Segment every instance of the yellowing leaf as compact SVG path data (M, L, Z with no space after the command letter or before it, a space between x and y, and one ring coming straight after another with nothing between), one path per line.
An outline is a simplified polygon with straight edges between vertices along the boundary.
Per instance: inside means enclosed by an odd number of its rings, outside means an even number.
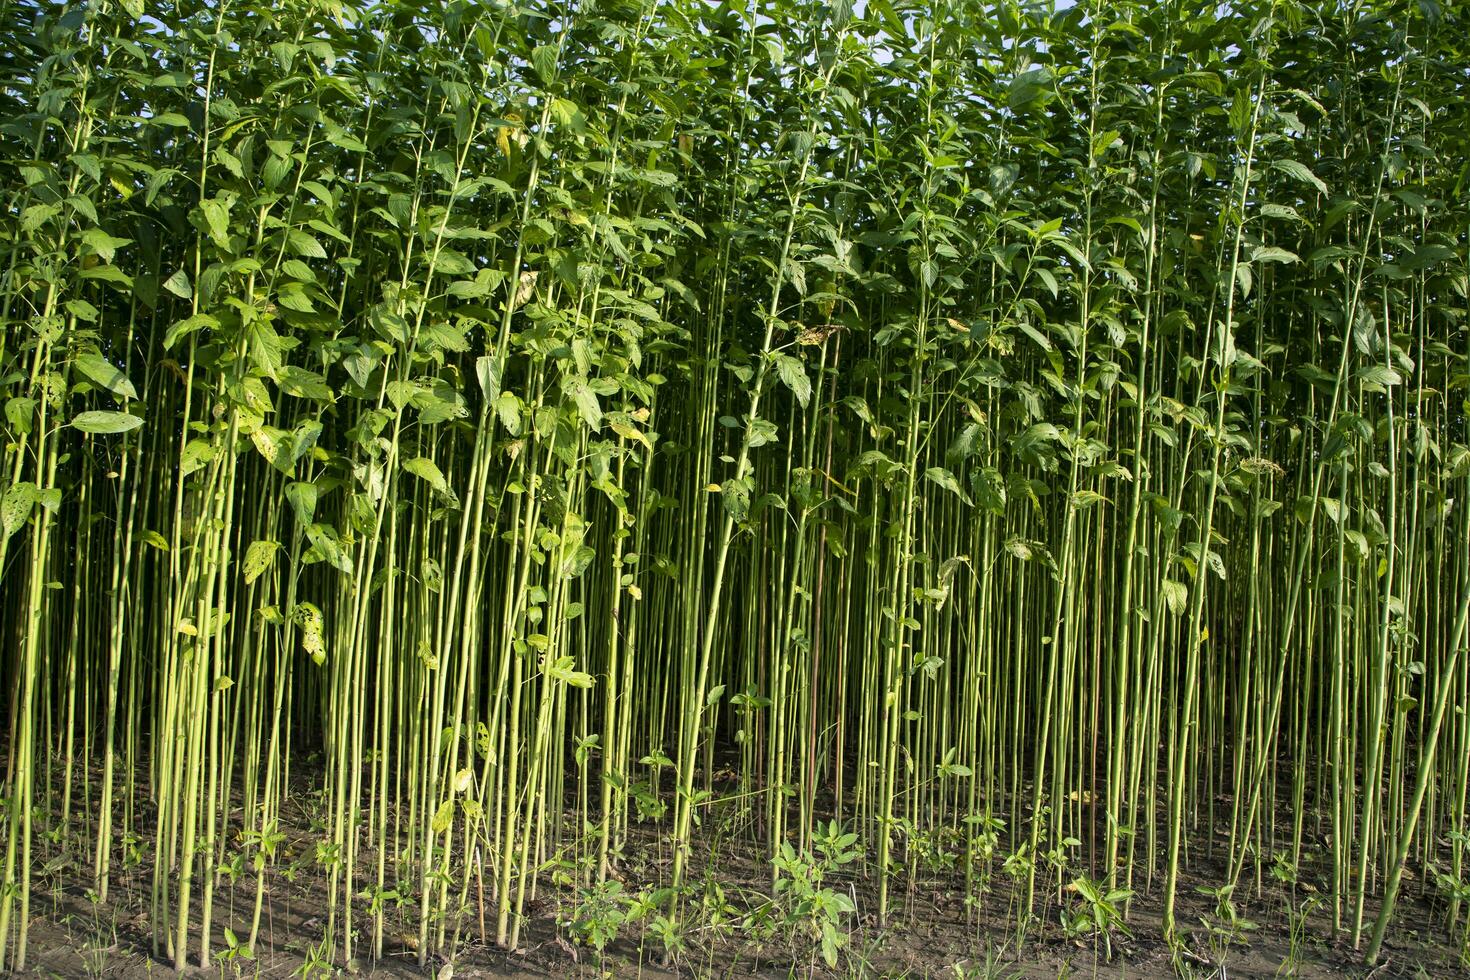
M273 540L254 541L247 549L243 565L244 578L247 585L254 583L273 563L276 553L279 548L279 543Z

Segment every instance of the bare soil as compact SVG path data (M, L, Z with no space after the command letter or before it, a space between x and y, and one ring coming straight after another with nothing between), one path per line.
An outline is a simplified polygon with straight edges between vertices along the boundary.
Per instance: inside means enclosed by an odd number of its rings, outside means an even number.
M966 908L963 873L946 867L922 867L890 897L890 922L879 926L875 878L854 873L827 883L849 895L857 908L837 970L826 968L807 938L781 931L761 938L742 928L738 915L725 927L700 926L685 936L684 951L669 961L659 940L636 924L627 926L602 956L572 943L565 924L577 902L575 886L546 873L530 905L520 948L511 952L493 944L494 898L486 893L482 920L474 891L451 956L418 955L416 899L391 911L384 958L374 963L365 958L371 923L360 913L357 931L364 958L332 966L336 974L391 977L588 977L671 978L904 977L910 978L1221 977L1470 978L1443 928L1443 905L1410 880L1379 966L1369 970L1341 935L1333 936L1326 882L1308 859L1290 889L1264 875L1243 883L1234 903L1241 923L1231 931L1217 914L1215 899L1199 892L1225 876L1220 848L1196 839L1191 844L1190 875L1181 883L1178 920L1186 931L1187 948L1176 954L1161 940L1160 881L1137 881L1126 933L1114 930L1107 943L1065 935L1061 911L1081 901L1069 892L1045 905L1023 935L1017 934L1009 883L998 871L981 903ZM91 824L79 799L65 833L36 834L28 976L140 978L173 975L172 960L154 948L150 912L153 851L148 812L133 815L133 846L116 862L109 900L97 903L91 890ZM304 977L312 944L321 939L327 907L325 872L309 858L322 831L313 827L309 793L303 787L279 859L267 873L261 936L253 959L228 957L227 927L243 940L249 930L257 880L249 868L235 880L222 874L215 885L213 967L187 971L189 976ZM741 912L758 907L770 893L770 867L747 835L728 833L741 822L715 807L704 820L692 879L706 893L718 886L728 904ZM638 825L617 869L627 893L668 882L670 859L660 826ZM1294 940L1288 911L1315 895L1324 899Z

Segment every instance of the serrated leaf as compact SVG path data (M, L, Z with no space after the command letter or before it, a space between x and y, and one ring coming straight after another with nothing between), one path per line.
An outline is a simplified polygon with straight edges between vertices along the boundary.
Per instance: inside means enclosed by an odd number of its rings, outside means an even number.
M326 259L328 254L315 237L299 229L289 229L287 236L288 244L295 253L305 258Z
M116 284L128 288L133 285L133 279L115 266L107 265L98 265L88 268L83 268L79 274L81 278L91 280L99 280Z
M802 407L806 407L812 394L812 386L801 361L789 355L777 354L775 358L779 376L784 385L791 390Z
M1089 508L1103 502L1107 502L1107 498L1094 490L1077 490L1071 497L1071 502L1074 508L1080 510Z
M401 410L408 404L419 391L418 385L411 381L391 381L386 386L386 395L395 408Z
M17 432L23 434L32 430L32 414L36 405L35 399L19 397L15 397L5 401L4 414L7 421Z
M500 394L503 371L503 358L498 356L484 355L476 359L476 376L487 401L494 401Z
M1018 537L1012 537L1005 542L1005 547L1008 553L1017 558L1024 561L1031 561L1035 555L1030 542Z
M317 665L323 664L326 658L326 650L324 638L324 620L320 608L309 602L302 602L293 607L291 615L293 620L301 628L303 649L309 654Z
M1236 266L1236 278L1240 288L1242 296L1248 298L1253 288L1253 275L1249 263L1241 263Z
M517 436L521 433L522 418L520 401L513 393L503 391L495 401L495 409L500 422L511 436Z
M250 437L252 443L264 459L274 466L280 462L280 441L284 433L270 426L260 425L251 432Z

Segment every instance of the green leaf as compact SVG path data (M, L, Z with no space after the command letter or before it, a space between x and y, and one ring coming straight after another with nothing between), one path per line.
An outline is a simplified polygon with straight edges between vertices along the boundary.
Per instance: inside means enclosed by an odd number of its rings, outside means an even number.
M137 398L137 391L123 372L99 354L89 353L78 356L73 365L96 384L121 398Z
M791 390L803 408L807 406L812 393L811 383L800 360L787 354L774 354L779 376L784 385Z
M186 476L204 467L214 460L218 454L215 446L209 439L202 437L196 437L186 444L180 456L179 465L179 476Z
M1046 351L1051 351L1053 346L1049 339L1030 323L1025 320L1021 320L1017 324L1020 330L1033 340Z
M1248 298L1253 288L1253 275L1249 263L1241 263L1236 266L1236 278L1240 288L1242 296Z
M1396 370L1386 365L1373 365L1362 369L1359 373L1359 377L1363 384L1371 388L1382 389L1402 384L1403 378Z
M309 602L301 602L293 606L291 617L301 628L303 649L310 655L316 664L320 665L325 662L326 652L324 640L324 621L320 608Z
M1186 607L1188 599L1188 589L1183 583L1166 578L1161 584L1162 593L1169 611L1176 615L1182 614Z
M1030 561L1036 556L1031 543L1019 537L1011 537L1005 543L1005 547L1008 553L1017 558L1024 561Z
M495 410L502 425L513 438L521 433L522 421L522 407L520 401L512 392L502 391L495 401Z
M736 522L742 521L749 515L751 490L748 477L728 479L718 487L726 513Z
M566 388L576 405L581 418L595 431L600 428L602 413L596 393L584 381L574 380L567 383Z
M1250 262L1278 262L1290 264L1299 261L1299 257L1294 253L1282 248L1274 246L1262 246L1252 250Z
M336 529L328 525L316 523L307 526L306 534L314 550L329 564L345 574L352 574L353 563L351 558L342 547Z
M1071 498L1071 502L1074 508L1081 510L1094 506L1099 503L1106 502L1107 498L1095 491L1085 489L1076 491Z
M751 449L779 441L779 428L773 423L767 420L759 418L750 419L747 427L748 433L748 444Z
M1037 68L1019 74L1008 84L1006 97L1008 107L1012 110L1018 110L1028 106L1048 94L1053 78L1052 74L1047 68Z
M315 237L299 229L289 229L287 239L292 251L304 258L327 259L327 253Z
M943 467L933 466L925 471L925 477L932 482L956 495L967 504L971 504L972 502L961 486L958 480L953 473Z
M0 527L6 540L23 526L28 518L38 497L37 487L31 482L18 482L11 485L0 499Z
M591 688L594 684L594 680L589 673L573 670L575 663L573 656L562 656L552 664L549 673L553 680L564 682L570 686L585 689Z
M279 543L273 540L260 540L252 543L247 549L243 564L244 579L247 585L253 584L273 563L276 554L280 547Z
M504 363L504 358L499 356L485 355L476 359L476 376L487 401L492 402L496 400L500 394Z
M318 489L314 483L300 482L294 482L287 485L285 489L286 496L298 521L304 526L312 523L318 496Z
M331 402L333 398L333 391L320 374L295 366L287 365L280 368L277 374L277 385L283 393L296 397L319 402Z
M17 432L22 434L30 432L32 427L32 414L36 405L35 399L19 397L15 397L6 401L4 411L6 420Z
M68 313L79 320L90 323L94 323L98 321L101 315L100 311L90 303L84 300L72 299L65 302L64 306Z
M1119 130L1109 130L1094 134L1091 141L1091 153L1094 158L1100 158L1115 143L1119 141L1120 135Z
M532 64L545 85L549 85L557 79L557 51L555 45L541 45L534 48L531 55Z
M82 270L79 274L81 278L89 280L98 280L112 283L129 289L133 284L133 279L115 266L107 265L97 265Z
M22 231L26 233L33 233L60 212L60 204L36 204L28 207L22 212L20 223Z
M972 472L971 485L980 506L998 517L1003 517L1005 512L1007 497L1004 480L998 471L991 466Z
M162 283L163 288L177 297L188 300L192 296L193 288L188 275L182 270L178 270Z
M386 395L395 408L402 410L419 391L418 385L411 381L391 381L386 386Z
M84 245L104 263L111 263L117 249L133 243L131 239L119 238L110 235L99 228L90 228L81 233L80 237Z
M72 419L71 425L78 430L94 434L114 434L128 432L141 426L144 420L138 416L127 413L111 411L87 411L79 414Z
M426 457L417 457L402 464L404 470L426 481L433 490L446 497L454 496L441 470L433 460Z
M134 538L141 543L166 553L171 550L169 543L162 534L155 530L148 529L137 533Z
M1300 182L1312 186L1325 196L1329 191L1328 186L1305 165L1295 160L1277 160L1271 165L1276 169L1290 176Z
M171 349L184 337L198 330L208 328L215 328L219 327L219 321L214 316L207 314L195 314L172 325L166 333L164 340L164 346L166 350Z
M431 824L432 833L439 834L445 833L450 827L453 819L454 811L453 798L443 800L437 808Z
M276 292L276 299L279 305L293 311L300 313L314 313L316 309L305 289L294 283L288 283Z
M221 199L205 199L198 204L203 218L206 230L215 243L223 249L229 246L229 202Z

